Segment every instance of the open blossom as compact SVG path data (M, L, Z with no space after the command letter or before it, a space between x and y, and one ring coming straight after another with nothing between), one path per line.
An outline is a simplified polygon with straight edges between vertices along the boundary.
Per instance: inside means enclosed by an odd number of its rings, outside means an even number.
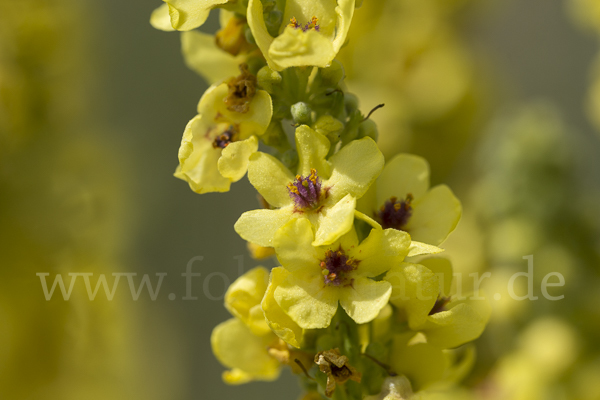
M270 95L262 90L256 90L251 76L243 68L243 74L229 82L210 87L199 102L197 115L186 126L179 151L180 164L176 171L175 176L187 181L195 192L200 193L228 191L232 182L240 180L246 174L249 156L258 150L258 136L265 132L272 115L272 105Z
M387 163L383 171L375 183L357 205L358 209L381 224L383 228L393 228L408 232L413 240L437 246L442 243L458 224L462 211L461 205L452 192L446 185L439 185L429 189L429 165L422 157L406 154L399 154Z
M453 348L478 338L483 331L491 315L491 310L489 302L481 293L467 294L463 297L450 295L450 289L453 275L450 261L440 258L423 259L419 264L402 263L395 266L387 273L384 279L392 284L392 293L390 301L398 310L398 314L402 319L406 319L411 330L423 333L430 345L441 348Z
M278 339L267 326L260 307L260 303L267 287L268 277L268 271L260 266L249 271L236 280L228 289L225 298L225 306L235 317L220 324L214 328L211 338L211 342L214 353L221 363L232 369L223 374L224 381L231 384L245 383L251 380L272 380L277 379L280 373L280 362L269 354L268 347L277 345Z
M260 152L251 155L248 167L248 178L261 195L274 209L255 210L244 213L235 224L235 230L243 239L265 247L272 247L275 234L279 228L291 219L307 219L315 230L314 245L331 244L353 227L356 199L362 196L383 168L383 156L372 139L365 138L351 142L328 160L324 159L329 151L330 144L326 137L314 131L307 126L300 126L296 131L296 143L299 159L298 173L294 176L282 163L270 155Z
M284 10L268 10L264 8L261 0L250 0L247 13L248 23L258 45L271 68L277 71L296 66L309 66L326 67L331 63L345 42L355 8L355 0L330 0L317 2L313 0L286 0ZM275 18L283 13L282 20ZM269 22L277 21L274 25Z
M274 244L278 259L288 272L287 277L274 291L274 298L281 308L301 327L305 329L325 328L329 325L338 308L338 302L355 322L362 324L371 321L388 302L391 292L391 284L386 281L376 281L371 279L383 273L402 261L409 251L410 236L404 232L391 229L385 230L373 229L368 237L359 244L354 228L331 245L313 246L314 235L310 223L307 219L297 219L289 222L277 233Z
M165 4L158 7L152 14L150 21L153 27L160 30L169 31L177 30L182 31L188 31L196 28L204 24L208 17L211 9L229 2L231 0L163 0Z

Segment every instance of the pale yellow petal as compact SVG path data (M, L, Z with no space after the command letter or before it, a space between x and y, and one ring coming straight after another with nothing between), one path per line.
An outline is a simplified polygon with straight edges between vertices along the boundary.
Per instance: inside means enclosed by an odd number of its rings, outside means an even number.
M338 0L338 6L335 10L337 15L336 35L333 41L333 48L336 55L344 44L345 44L347 35L352 21L353 15L355 8L355 0Z
M437 254L442 252L445 250L435 246L415 241L412 241L410 245L409 251L407 257L412 257L420 255Z
M443 311L429 316L425 325L422 329L427 337L428 343L441 348L454 348L479 337L485 328L491 314L491 307L487 299L481 300L473 299L483 297L481 292L476 295L469 295L467 300L451 301L446 307L449 311Z
M280 229L276 233L273 243L277 257L283 267L291 272L306 269L312 266L318 269L319 263L319 258L317 249L311 245L314 239L314 235L310 221L305 218L297 218L289 221Z
M223 149L220 159L218 161L218 167L220 174L233 182L239 181L246 173L248 166L250 156L258 150L258 140L255 135L245 140L230 143L228 146Z
M246 57L243 55L234 56L218 48L215 43L215 37L209 34L197 31L188 31L181 34L182 51L186 65L199 74L210 84L221 81L225 79L239 74L239 65L245 61Z
M447 259L443 258L431 257L418 262L433 272L437 277L440 284L440 295L445 297L449 297L453 278L453 270L451 262Z
M396 197L399 199L405 199L408 194L411 194L416 201L424 195L429 187L429 175L430 177L429 165L425 159L418 156L407 154L400 154L389 160L377 181L377 199L376 210L392 197Z
M375 277L385 272L402 261L406 257L410 243L410 236L405 232L392 229L380 230L382 229L372 229L368 237L357 247L349 253L361 262L356 273L363 276Z
M364 277L356 277L350 287L340 288L341 293L339 297L340 303L349 316L358 324L363 324L371 321L377 317L382 308L386 306L390 297L392 291L390 283L385 281L381 281L377 282Z
M289 206L281 209L273 210L264 209L249 211L242 214L234 226L235 231L244 239L248 241L264 247L273 247L273 239L278 229L288 221L293 218L293 206Z
M263 8L261 0L249 0L247 15L248 24L255 40L261 52L265 57L271 69L278 71L284 69L275 63L267 56L271 45L274 39L268 32L264 19L263 12Z
M244 372L249 379L271 381L277 379L280 373L280 363L270 356L267 351L267 347L271 344L275 337L272 333L268 335L260 336L254 335L246 325L239 319L233 318L220 324L214 328L211 337L211 343L213 351L218 360L225 366L229 368L234 368ZM244 383L244 379L238 380L232 379L231 383ZM239 374L233 374L232 378L239 377Z
M182 31L194 29L202 25L208 17L210 11L214 6L226 3L229 1L227 0L163 0L168 4L172 28Z
M332 41L325 36L315 30L311 30L304 32L300 29L296 29L292 27L286 27L282 34L275 38L269 48L268 52L265 56L273 62L279 68L273 68L279 70L291 67L306 66L315 66L323 68L329 66L336 54L333 48Z
M389 270L384 279L392 284L392 288L391 303L402 311L406 316L411 329L421 326L425 321L429 313L432 309L438 297L439 289L439 281L435 274L427 268L419 264L403 263Z
M225 296L225 306L231 314L238 318L256 332L252 325L254 325L253 320L252 309L260 304L267 288L269 277L269 273L264 267L256 267L243 274L232 283L227 290ZM258 333L266 333L258 323ZM265 322L263 316L262 320Z
M367 137L362 139L353 141L344 147L329 159L333 169L331 178L324 184L331 187L330 192L332 197L336 199L349 194L356 198L360 198L367 190L381 172L384 164L384 158L374 141Z
M440 245L455 228L461 216L462 210L461 204L449 188L445 185L440 185L431 189L426 195L419 199L415 200L413 207L413 213L406 226L406 230L410 232L411 236L414 240L436 245Z
M336 204L329 208L324 208L318 216L318 223L316 227L315 239L312 246L317 246L328 245L334 242L339 238L350 230L353 226L356 199L349 194Z
M317 269L317 274L311 276L305 274L308 278L307 280L294 277L292 274L275 289L274 297L276 301L286 314L290 316L302 329L315 329L326 328L330 323L337 310L338 302L338 295L337 288L326 287L322 276Z
M262 308L268 324L275 334L287 343L297 348L301 346L303 335L303 329L289 317L277 303L274 297L275 289L289 277L289 273L284 267L276 267L271 270L269 285L262 301Z
M153 27L160 30L167 31L172 31L176 30L172 27L169 12L169 6L165 3L160 6L153 11L151 15L150 22Z
M248 178L250 182L265 200L271 205L275 207L282 207L287 206L293 203L288 190L287 185L296 179L289 170L278 160L274 157L265 153L257 152L251 156L248 168Z
M329 140L323 135L313 130L304 124L296 129L295 134L296 147L299 158L299 162L298 173L303 176L309 176L312 168L316 169L318 175L321 179L325 179L329 178L330 172L330 165L325 159L329 151L330 145Z

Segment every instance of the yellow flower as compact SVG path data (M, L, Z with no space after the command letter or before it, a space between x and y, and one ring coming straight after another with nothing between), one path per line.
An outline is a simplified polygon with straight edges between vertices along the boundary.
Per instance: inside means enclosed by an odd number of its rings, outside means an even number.
M248 23L258 46L261 50L271 68L277 71L296 66L308 66L327 67L335 57L345 41L355 8L355 0L329 0L316 2L312 0L288 0L285 4L285 10L265 10L260 0L250 0L247 13ZM282 11L283 17L282 23L276 16ZM272 20L276 21L273 26Z
M391 293L391 284L386 281L375 281L369 278L376 277L404 259L408 252L410 241L409 235L403 232L391 229L385 230L373 229L368 237L359 244L354 228L331 245L316 247L312 245L314 237L310 222L306 219L296 219L287 223L276 235L274 243L277 256L282 265L289 273L284 281L280 282L274 292L274 298L284 312L303 329L315 329L327 327L337 310L339 302L350 317L359 324L366 323L374 319L387 303Z
M246 42L244 34L240 29L240 24L243 20L231 12L221 9L220 14L221 29L215 36L196 30L181 33L182 51L187 66L198 73L210 84L220 81L225 77L237 75L239 65L246 62L250 53L250 45ZM222 40L217 41L218 37Z
M425 336L428 344L438 348L453 348L478 338L483 331L491 315L491 308L488 300L479 293L473 293L465 294L464 298L449 295L452 278L452 267L449 260L438 258L424 260L419 264L402 263L389 270L384 279L392 284L391 303L398 308L398 315L407 320L411 330L422 332Z
M250 211L243 214L235 225L235 230L244 239L264 247L272 247L275 233L278 229L291 219L308 219L315 230L314 245L330 244L353 227L356 199L361 197L379 174L383 166L383 156L372 139L366 138L351 142L328 160L324 160L329 151L330 143L325 137L306 126L300 126L296 131L296 144L299 155L298 175L294 176L282 163L268 154L257 152L251 156L248 168L248 178L265 200L276 209L266 209Z
M187 31L201 26L207 19L211 9L229 2L229 0L163 0L165 4L160 6L152 13L150 21L151 25L157 29L168 31L178 30L181 31Z
M385 228L393 228L402 230L410 233L412 240L431 244L436 246L442 243L458 224L462 210L461 205L452 192L446 185L439 185L429 190L429 166L423 158L414 155L400 154L388 162L376 182L358 204L358 209L367 215L371 216Z
M261 308L260 303L267 287L268 277L268 271L260 266L249 271L236 280L227 291L225 298L225 306L235 317L220 324L214 328L211 338L211 343L214 354L220 362L232 370L224 372L223 378L226 383L239 384L254 380L271 381L277 379L280 373L280 362L269 354L269 348L278 346L278 339L267 326Z
M191 188L197 193L218 192L228 191L232 182L240 180L246 174L249 156L258 150L258 140L256 136L265 132L272 115L272 105L270 96L266 91L256 90L252 97L248 88L244 87L238 96L234 91L239 90L238 83L244 81L244 73L235 82L225 83L209 88L203 96L198 106L198 115L188 123L184 132L179 152L180 164L176 171L175 176L188 182Z

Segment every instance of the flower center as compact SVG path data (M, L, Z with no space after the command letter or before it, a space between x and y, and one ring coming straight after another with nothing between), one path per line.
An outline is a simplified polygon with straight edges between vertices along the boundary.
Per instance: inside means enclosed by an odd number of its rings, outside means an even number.
M327 250L325 254L325 258L321 260L320 265L324 279L325 284L331 286L350 286L354 281L347 275L358 267L359 261L351 257L347 256L341 247L337 251Z
M393 228L399 230L403 230L404 227L408 222L412 214L412 207L411 205L413 198L412 194L407 194L406 199L398 201L397 197L392 197L386 201L375 216L379 221L384 229Z
M244 113L248 112L249 110L250 103L256 92L257 78L249 72L247 64L242 64L239 66L241 73L238 77L232 78L227 82L228 86L228 94L224 101L229 111Z
M451 301L450 297L448 297L438 296L438 298L432 309L429 313L428 315L433 315L443 311L447 311L445 306Z
M218 148L224 149L226 147L237 139L238 131L234 125L230 125L227 129L215 138L212 144L213 148L217 149Z
M295 181L288 184L287 186L289 194L295 205L296 211L309 211L318 209L323 198L327 196L327 190L322 188L322 184L315 169L311 169L311 175L304 177L297 174Z
M314 16L313 16L311 20L304 25L303 25L299 23L298 22L295 17L290 18L290 23L288 26L292 27L296 29L300 29L304 32L308 31L312 29L313 29L318 32L320 31L320 27L318 24L318 18Z

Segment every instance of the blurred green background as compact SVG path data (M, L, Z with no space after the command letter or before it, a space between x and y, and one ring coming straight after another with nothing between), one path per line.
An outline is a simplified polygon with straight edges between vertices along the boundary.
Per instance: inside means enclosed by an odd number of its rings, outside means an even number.
M234 233L233 224L242 212L256 207L256 194L246 180L232 186L231 193L198 195L172 176L183 130L207 85L183 63L178 34L155 31L148 23L150 13L161 2L102 0L25 0L0 4L0 305L0 399L148 399L297 398L301 389L288 371L276 383L254 383L234 388L221 383L222 368L209 349L212 327L229 317L221 302L226 286L238 276L240 262L245 271L260 263L248 257L245 242ZM404 16L398 29L385 24L384 11L391 2L364 2L351 29L350 44L340 55L347 66L349 88L359 94L365 110L383 100L388 104L374 115L388 152L411 151L429 158L435 183L447 182L464 201L465 217L448 248L459 271L511 271L524 255L541 252L538 241L518 247L509 261L496 257L493 232L506 220L518 215L503 206L518 194L529 193L510 207L536 215L534 225L556 227L530 235L548 235L563 246L562 256L576 253L573 276L580 274L590 279L574 279L567 293L594 291L598 280L599 213L596 209L600 185L600 138L587 118L585 103L598 44L593 35L581 31L568 15L568 2L555 0L454 2L426 1L427 10L399 0L395 11ZM506 305L479 344L480 363L467 384L478 387L480 398L522 398L486 396L484 382L496 381L501 358L519 347L511 342L538 315L597 319L596 296L577 296L568 304L545 305L515 314ZM145 294L133 302L123 280L112 303L100 296L90 303L79 281L70 301L44 299L37 272L62 273L76 272L153 274L167 273L155 302ZM481 182L500 183L522 173L541 186L506 185L505 198L479 196ZM435 103L444 87L419 85L431 77L454 83L452 71L462 74L446 103ZM579 325L566 319L582 349L598 333L597 323ZM184 302L186 264L197 255L204 259L194 263L193 294L198 300ZM565 387L586 387L588 380L576 378L571 368L551 378L565 381ZM433 65L420 81L410 73L430 53ZM538 215L533 211L549 204L544 193L560 194L555 207ZM216 12L202 30L213 33L217 28ZM597 345L591 343L584 363L593 363ZM423 39L411 27L433 26ZM591 388L584 397L570 393L555 398L595 398ZM518 226L507 236L529 235ZM518 141L530 133L540 141ZM579 248L562 236L577 237ZM563 161L546 165L558 153ZM516 156L512 158L498 155L501 149ZM501 139L515 137L507 146ZM389 86L394 76L404 77ZM538 179L538 166L546 175ZM380 54L376 61L366 55Z

